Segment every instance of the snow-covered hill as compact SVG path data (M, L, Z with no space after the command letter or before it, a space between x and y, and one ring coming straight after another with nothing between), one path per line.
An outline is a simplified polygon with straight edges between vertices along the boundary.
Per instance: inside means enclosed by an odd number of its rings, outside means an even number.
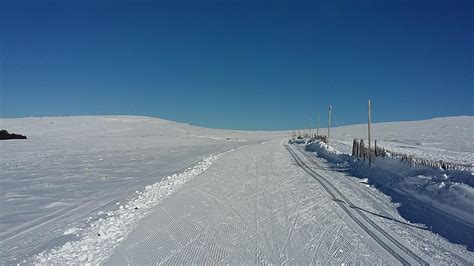
M292 197L298 194L298 190L308 187L307 196L312 198L313 190L320 191L317 197L322 211L331 211L334 207L329 200L327 207L320 204L326 201L326 195L305 177L303 172L293 177L294 168L288 154L280 147L282 142L290 137L291 132L257 132L208 129L150 117L128 116L81 116L77 117L59 117L0 119L0 128L28 136L27 140L0 141L0 200L2 204L0 215L0 265L19 262L43 251L48 250L84 236L77 233L102 220L107 221L107 212L118 216L122 215L120 207L129 202L141 202L142 206L154 206L162 196L176 195L174 202L185 202L183 193L172 193L188 179L208 168L210 162L220 160L210 156L241 147L249 146L219 163L218 171L211 171L184 188L186 199L193 203L192 195L199 194L192 186L198 186L208 194L199 195L210 202L214 200L210 195L217 195L228 204L237 204L240 196L244 200L255 195L252 182L264 174L267 182L284 182L286 187L282 188L278 183L266 187L264 183L259 184L262 198L268 198L268 202L259 200L262 213L248 214L243 213L249 206L243 205L234 210L247 218L266 216L270 210L265 208L277 203L288 208L286 200L271 201L272 195L280 195L284 191L292 192ZM474 117L450 117L422 121L373 124L372 136L383 146L392 150L408 153L420 157L468 164L472 164L474 157ZM366 125L355 125L331 129L331 145L344 152L350 151L353 138L366 138ZM311 222L325 230L323 225L304 208L293 213L297 217L311 217ZM387 200L384 210L395 216ZM370 253L367 249L362 248L364 240L360 239L361 245L357 250ZM243 232L236 232L246 241L251 241ZM268 228L277 229L279 224L268 224ZM138 232L147 235L147 228L141 228ZM238 246L244 249L247 242L240 242ZM189 213L181 212L182 217L188 217ZM83 261L95 261L86 256ZM419 241L423 237L415 237L413 241ZM345 176L338 174L343 183ZM320 129L320 133L326 133L325 129ZM334 226L345 221L334 222ZM303 247L302 242L294 246ZM340 215L333 212L335 219ZM92 251L83 254L97 254ZM186 208L174 210L182 212ZM292 243L299 238L291 238ZM380 262L385 262L382 254ZM193 168L199 162L198 169ZM293 200L300 201L298 196Z
M0 128L26 135L29 139L0 141L0 200L2 204L0 215L0 264L15 262L71 239L71 235L63 235L65 230L76 227L82 227L100 217L99 213L115 208L117 203L122 202L136 191L156 182L171 174L182 172L207 156L267 139L276 134L269 132L250 132L208 129L149 117L127 116L80 116L76 117L55 117L8 119L0 119Z

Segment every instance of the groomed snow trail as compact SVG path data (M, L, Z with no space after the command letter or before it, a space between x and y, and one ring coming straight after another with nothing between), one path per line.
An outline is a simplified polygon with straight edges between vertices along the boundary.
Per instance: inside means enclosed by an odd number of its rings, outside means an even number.
M414 253L402 243L388 233L365 215L360 208L355 205L338 189L334 185L321 175L319 174L310 167L301 159L299 155L294 152L293 149L286 145L285 146L297 164L306 172L315 179L338 204L353 221L378 244L397 260L404 265L416 263L424 265L428 264L424 259Z
M292 160L280 142L271 141L264 144L247 147L240 149L221 157L211 168L186 184L183 188L162 202L124 242L114 252L107 264L182 264L195 263L199 264L216 263L308 263L312 261L317 263L354 261L362 263L368 263L373 261L390 262L380 255L380 250L364 242L363 238L346 223L346 215L333 206L337 204L326 196L321 188L315 185L313 180L306 177L303 171L292 165Z
M269 141L263 144L248 146L223 155L209 169L188 182L182 188L155 207L152 213L141 221L136 230L115 249L112 255L105 263L110 265L127 264L191 264L239 263L258 264L262 263L323 264L340 264L344 263L365 264L397 264L404 263L391 254L344 211L319 183L298 165L280 141ZM382 222L378 218L384 216L366 216L391 237L420 258L419 263L464 263L472 261L472 254L463 252L461 248L439 239L426 231L408 223L404 224L387 198L371 192L356 201L350 197L351 193L343 192L356 205L377 214L378 209L371 208L372 198L376 198L377 205L385 205L385 213L396 218ZM425 250L419 244L427 235L439 242ZM394 248L407 261L417 263L415 259ZM354 181L362 189L370 189ZM376 230L375 234L381 238L382 233ZM430 252L438 252L434 258ZM375 230L371 224L369 230Z

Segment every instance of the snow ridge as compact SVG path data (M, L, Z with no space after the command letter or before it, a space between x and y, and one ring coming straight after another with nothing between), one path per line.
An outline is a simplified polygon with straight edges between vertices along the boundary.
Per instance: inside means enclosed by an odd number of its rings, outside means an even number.
M226 152L209 156L204 158L194 166L181 173L168 176L164 180L151 185L146 186L144 191L136 191L137 195L123 204L119 206L117 210L111 211L106 213L104 218L101 218L94 222L89 227L82 229L69 229L63 234L68 234L75 233L80 239L75 241L71 241L58 248L42 252L38 254L33 258L35 263L60 264L66 264L89 263L98 264L103 261L111 255L114 248L118 246L122 240L126 238L138 224L138 222L148 214L152 208L175 191L179 189L186 181L208 169L213 162ZM234 151L232 149L227 152Z

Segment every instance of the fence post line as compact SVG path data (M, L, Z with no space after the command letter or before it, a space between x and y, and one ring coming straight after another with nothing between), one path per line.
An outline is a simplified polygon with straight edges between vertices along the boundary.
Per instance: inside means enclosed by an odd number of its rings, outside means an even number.
M369 98L368 103L368 145L369 153L368 155L369 167L371 163L371 133L370 135L371 127L371 102Z
M327 143L328 147L329 145L330 133L331 121L332 105L329 105L329 110L328 125Z

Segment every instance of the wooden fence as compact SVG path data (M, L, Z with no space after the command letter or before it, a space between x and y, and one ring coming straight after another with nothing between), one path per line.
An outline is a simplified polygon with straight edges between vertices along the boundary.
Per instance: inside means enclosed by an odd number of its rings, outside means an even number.
M369 148L365 145L364 140L360 139L354 139L353 142L352 152L352 156L361 159L365 160L369 158ZM370 157L374 158L375 157L383 157L387 156L388 151L381 147L377 146L377 141L375 141L375 147L370 149Z
M454 170L464 170L469 169L473 166L469 165L459 164L447 162L441 160L437 161L420 158L415 157L412 155L390 151L384 148L377 145L377 141L375 141L375 147L370 149L365 145L364 140L360 139L354 139L353 142L352 152L352 156L365 161L369 159L369 153L371 158L389 156L393 158L397 158L404 162L408 162L412 166L418 165L427 166L437 169Z

